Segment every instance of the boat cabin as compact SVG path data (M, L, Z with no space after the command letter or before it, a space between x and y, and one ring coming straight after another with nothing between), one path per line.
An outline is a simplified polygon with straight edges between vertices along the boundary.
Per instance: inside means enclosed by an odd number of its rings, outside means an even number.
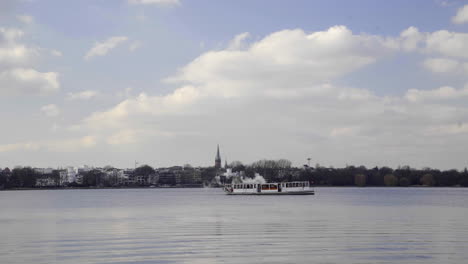
M272 183L268 183L260 184L256 183L248 184L244 183L240 184L226 184L223 189L226 193L231 194L270 194L287 193L304 192L308 192L313 191L311 187L309 182L304 181L302 182L292 182Z

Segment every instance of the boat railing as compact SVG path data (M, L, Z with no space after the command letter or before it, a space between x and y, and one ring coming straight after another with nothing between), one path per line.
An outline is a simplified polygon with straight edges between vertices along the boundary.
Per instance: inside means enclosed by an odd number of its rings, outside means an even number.
M228 184L224 184L223 187L225 189L229 188L232 189L255 189L259 187L259 184L262 190L270 189L287 188L303 188L307 187L312 188L310 182L306 181L296 181L294 182L290 182L268 183L248 183Z

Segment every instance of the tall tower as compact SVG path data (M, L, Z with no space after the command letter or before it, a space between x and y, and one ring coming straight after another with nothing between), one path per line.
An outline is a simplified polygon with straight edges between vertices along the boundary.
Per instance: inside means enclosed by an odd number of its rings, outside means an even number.
M217 154L215 160L215 167L216 169L220 169L221 167L221 160L219 148L219 144L218 143L217 150Z

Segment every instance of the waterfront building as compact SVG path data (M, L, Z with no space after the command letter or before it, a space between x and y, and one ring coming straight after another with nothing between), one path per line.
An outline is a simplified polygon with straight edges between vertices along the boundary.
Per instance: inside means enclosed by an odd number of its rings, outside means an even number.
M174 166L172 167L158 170L157 173L159 177L159 185L168 185L172 186L180 184L181 182L183 167L179 166Z
M70 166L66 168L67 174L67 182L69 183L76 182L77 170L76 168Z
M56 181L59 179L55 179L52 175L48 174L49 175L45 174L36 179L36 183L35 186L38 187L54 187L58 186L59 183Z
M43 175L48 174L52 174L54 169L52 168L35 168L33 169L35 173Z
M70 183L68 176L68 174L67 170L61 170L59 171L60 181L60 185L63 186L69 183Z

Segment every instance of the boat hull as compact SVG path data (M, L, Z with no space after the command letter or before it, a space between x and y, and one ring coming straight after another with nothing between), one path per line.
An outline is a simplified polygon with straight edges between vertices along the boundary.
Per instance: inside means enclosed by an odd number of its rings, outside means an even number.
M314 189L310 187L310 182L281 182L279 183L250 183L228 184L224 185L223 189L227 195L232 195L315 195Z
M313 195L316 193L312 190L308 190L310 191L306 191L288 192L264 192L246 193L240 193L230 192L226 192L226 194L231 195Z

